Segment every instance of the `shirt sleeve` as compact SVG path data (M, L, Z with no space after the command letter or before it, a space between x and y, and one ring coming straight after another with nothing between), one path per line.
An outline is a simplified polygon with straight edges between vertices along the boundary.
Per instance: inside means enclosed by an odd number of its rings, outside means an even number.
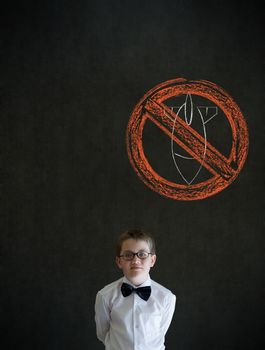
M169 294L165 301L165 308L164 313L162 317L162 330L164 334L165 335L171 323L175 308L176 302L176 296L172 293L170 294Z
M95 304L95 313L96 331L98 339L104 343L105 346L105 343L106 335L107 335L109 331L110 317L110 309L101 293L97 293Z

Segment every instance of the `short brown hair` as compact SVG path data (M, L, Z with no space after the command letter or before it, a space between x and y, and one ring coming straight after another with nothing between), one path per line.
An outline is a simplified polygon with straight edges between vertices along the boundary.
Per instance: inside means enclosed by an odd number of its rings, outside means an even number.
M124 232L118 237L116 249L116 256L118 256L120 255L123 242L129 239L140 240L146 241L147 242L150 249L150 253L155 254L156 250L155 243L155 241L152 235L148 232L144 231L140 229L132 229Z

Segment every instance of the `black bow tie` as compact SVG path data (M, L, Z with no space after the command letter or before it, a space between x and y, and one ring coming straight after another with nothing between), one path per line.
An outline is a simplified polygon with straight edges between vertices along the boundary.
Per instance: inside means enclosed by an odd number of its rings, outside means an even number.
M123 283L121 287L121 291L124 297L125 297L129 296L132 292L136 292L143 300L147 301L149 298L151 294L151 287L149 286L142 287L136 288L126 283Z

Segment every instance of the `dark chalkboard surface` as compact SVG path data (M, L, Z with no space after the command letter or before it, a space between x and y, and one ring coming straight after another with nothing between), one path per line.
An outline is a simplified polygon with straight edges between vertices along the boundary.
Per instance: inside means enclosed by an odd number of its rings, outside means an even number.
M3 167L3 229L1 233L1 264L2 284L1 313L4 349L65 349L104 349L95 336L94 313L95 293L106 284L121 276L114 263L116 237L126 228L143 228L153 233L157 241L158 259L151 277L172 290L178 296L178 305L166 339L167 349L208 350L264 349L264 147L264 47L262 11L255 2L234 6L232 2L160 1L49 1L23 2L6 10L1 21L1 104ZM145 93L159 83L179 77L196 80L208 80L224 88L237 102L247 122L249 131L249 151L245 165L236 180L225 190L204 200L180 201L166 198L151 190L137 177L128 159L125 140L127 123L136 104ZM162 170L166 159L159 152L153 162L161 160ZM157 129L150 137L156 140Z

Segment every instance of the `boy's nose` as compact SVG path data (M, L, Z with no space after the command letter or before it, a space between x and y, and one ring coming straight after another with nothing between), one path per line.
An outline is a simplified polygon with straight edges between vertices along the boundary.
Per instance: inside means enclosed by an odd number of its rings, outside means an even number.
M132 261L141 262L141 259L136 255L135 254Z

